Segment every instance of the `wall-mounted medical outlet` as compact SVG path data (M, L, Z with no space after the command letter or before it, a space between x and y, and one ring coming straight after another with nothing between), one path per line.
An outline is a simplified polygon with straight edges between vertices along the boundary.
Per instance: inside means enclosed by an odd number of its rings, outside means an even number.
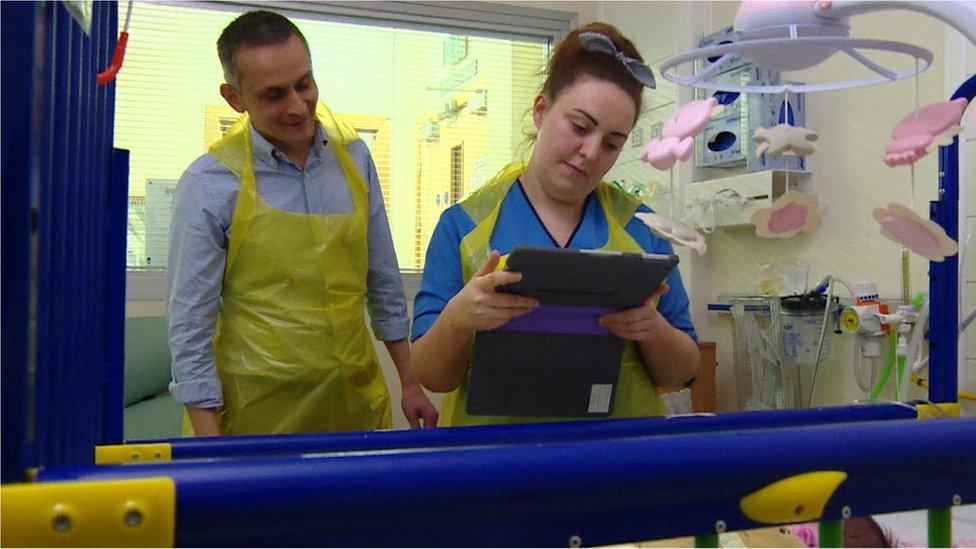
M752 226L750 219L753 213L760 209L770 207L774 201L787 191L813 192L813 178L811 172L771 170L766 170L688 184L685 191L685 201L690 218L703 228L730 228Z

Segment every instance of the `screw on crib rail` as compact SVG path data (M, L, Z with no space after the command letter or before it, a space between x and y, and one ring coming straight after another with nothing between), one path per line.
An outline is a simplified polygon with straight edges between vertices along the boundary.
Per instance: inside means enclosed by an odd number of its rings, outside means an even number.
M95 464L115 464L145 461L170 461L172 457L172 449L170 443L142 443L138 444L127 444L95 446Z
M126 502L124 507L125 511L123 515L123 523L130 528L136 528L143 524L145 517L138 503L130 500Z
M68 507L62 504L56 504L52 509L54 512L54 516L52 520L52 528L55 532L64 533L71 529L73 522Z
M173 546L175 533L176 486L170 478L157 477L117 480L4 484L0 489L0 511L3 524L12 524L17 526L0 530L0 547L40 547Z

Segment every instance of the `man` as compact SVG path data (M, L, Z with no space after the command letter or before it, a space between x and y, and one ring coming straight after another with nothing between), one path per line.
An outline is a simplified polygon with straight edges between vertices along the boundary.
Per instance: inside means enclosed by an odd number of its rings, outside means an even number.
M297 27L285 17L264 10L242 14L224 29L216 45L226 81L219 91L230 106L245 116L183 173L175 194L168 268L168 311L173 380L169 391L184 405L196 436L363 430L391 427L390 398L364 321L368 306L373 331L386 346L400 377L403 411L412 427L436 427L437 412L410 373L406 302L376 172L370 153L352 129L319 103L307 42Z

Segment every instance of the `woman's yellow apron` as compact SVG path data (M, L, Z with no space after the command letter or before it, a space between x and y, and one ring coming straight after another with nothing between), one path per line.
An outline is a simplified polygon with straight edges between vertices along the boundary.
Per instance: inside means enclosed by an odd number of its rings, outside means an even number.
M465 285L487 259L490 252L490 240L503 200L524 169L522 163L514 163L507 166L491 180L460 204L476 226L462 239L459 248ZM619 418L663 415L666 410L651 381L634 343L629 341L625 344L611 417ZM605 183L600 183L596 190L596 196L604 211L608 226L609 238L603 249L624 252L644 252L642 248L624 229L640 203L636 198ZM566 418L507 416L471 416L466 413L469 375L465 375L459 388L445 396L441 409L441 424L449 426L555 421L565 420Z
M368 430L392 427L390 398L365 322L365 303L368 262L367 244L368 188L344 145L358 139L356 131L338 120L324 105L318 104L317 117L337 155L354 204L353 212L327 215L286 212L270 206L258 193L255 180L249 118L245 114L209 152L240 178L241 186L233 218L222 289L221 311L214 341L215 357L224 400L220 434L231 435Z

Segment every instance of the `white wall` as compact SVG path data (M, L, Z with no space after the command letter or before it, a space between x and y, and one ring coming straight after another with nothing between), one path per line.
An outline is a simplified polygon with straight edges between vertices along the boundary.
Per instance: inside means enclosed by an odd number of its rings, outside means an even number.
M795 237L784 242L761 239L748 230L719 230L709 237L709 255L701 259L687 253L682 256L683 274L692 299L694 321L703 338L718 341L718 407L722 410L735 409L735 387L730 345L731 329L729 317L705 314L705 304L725 293L756 293L757 264L765 262L801 262L809 267L811 285L828 273L852 281L875 280L883 296L899 297L901 287L899 246L880 237L870 211L891 201L911 205L909 168L889 169L880 161L886 141L898 120L915 109L915 81L911 79L879 86L814 94L807 98L807 126L819 132L819 152L808 159L824 215L822 228L814 234ZM647 59L655 59L694 47L700 37L731 23L738 4L734 2L600 2L597 17L615 25L632 38ZM945 25L929 16L893 10L877 16L859 16L852 19L852 36L902 41L928 48L936 56L932 67L918 78L921 105L946 98L943 37ZM850 368L853 344L849 336L835 339L835 359L822 367L813 404L842 404L861 397ZM927 217L928 201L935 198L937 187L937 155L930 155L916 164L916 211ZM689 163L677 169L677 181L684 183L731 175L739 171L696 169ZM807 81L843 78L850 65L832 61L802 75ZM916 257L912 259L912 291L927 290L927 263ZM690 90L677 91L682 102L691 99Z
M730 23L736 3L688 2L657 1L636 3L619 1L608 1L598 3L598 19L614 25L626 36L631 39L649 65L657 71L660 62L670 56L693 48L700 37ZM734 381L730 376L731 362L721 354L727 354L727 339L722 340L723 333L716 333L712 317L706 312L707 303L714 297L711 273L715 267L713 244L709 242L710 250L707 256L701 258L684 247L676 250L681 260L680 269L691 303L692 319L701 341L718 341L719 364L716 373L717 406L721 410L732 410L735 404ZM646 128L672 113L676 105L693 99L693 91L686 88L679 88L658 77L657 89L645 93L644 114L638 124ZM668 176L653 170L645 164L638 162L634 151L626 151L608 177L655 183L659 190L668 186ZM694 180L707 178L697 174L691 162L675 166L676 194L680 195L680 187ZM690 69L683 67L683 73Z
M598 19L598 5L602 2L588 1L550 0L493 0L497 3L533 8L561 11L575 14L577 18L577 24L583 24Z
M713 7L710 2L683 2L655 1L643 2L607 1L598 3L597 19L615 26L634 43L644 59L656 72L660 62L668 57L691 48L697 43L697 37L720 25L711 23ZM706 273L709 268L709 256L702 259L682 248L676 251L681 259L680 270L691 301L692 318L702 341L714 341L710 322L705 310L710 290ZM654 123L671 114L677 104L693 99L693 93L690 89L679 88L661 78L658 73L656 90L645 92L644 113L637 124L646 130ZM620 177L630 181L635 180L657 184L657 190L666 189L669 183L667 176L638 161L636 148L628 148L623 152L616 166L608 175L609 179ZM676 189L692 179L688 164L680 164L675 169Z
M732 276L713 276L713 294L753 289L756 276L755 263L763 261L797 260L809 266L811 283L829 274L851 281L874 280L882 296L899 297L901 285L899 246L880 237L870 210L893 201L911 206L910 171L907 167L890 169L881 162L881 155L892 128L901 118L915 109L915 79L885 85L815 94L807 98L807 125L820 133L819 152L808 159L824 214L822 228L817 233L780 242L764 241L747 232L719 234L713 242L716 252L714 273L728 273ZM928 17L900 12L891 12L881 17L852 19L852 35L903 41L923 46L935 53L934 66L918 77L920 104L925 104L945 99L943 84L942 23ZM823 365L814 397L814 404L841 404L864 396L852 379L853 338L848 337L835 338L834 360ZM936 198L937 180L937 155L930 155L916 164L915 210L927 218L928 201ZM917 257L912 257L911 293L927 289L927 262ZM812 71L812 76L827 79L847 78L840 64L834 63ZM727 322L720 329L728 330Z

